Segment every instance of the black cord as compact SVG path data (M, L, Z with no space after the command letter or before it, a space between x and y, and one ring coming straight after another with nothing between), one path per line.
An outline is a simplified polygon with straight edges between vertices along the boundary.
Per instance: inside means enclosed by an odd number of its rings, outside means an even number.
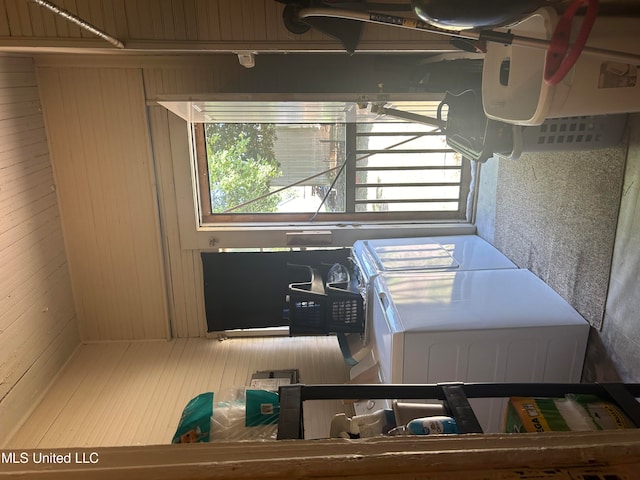
M334 179L327 190L322 199L321 202L316 211L312 216L309 221L309 223L313 222L319 213L320 210L326 201L337 181L340 176L344 170L351 156L354 156L353 152L347 153L347 155L345 160L339 169Z

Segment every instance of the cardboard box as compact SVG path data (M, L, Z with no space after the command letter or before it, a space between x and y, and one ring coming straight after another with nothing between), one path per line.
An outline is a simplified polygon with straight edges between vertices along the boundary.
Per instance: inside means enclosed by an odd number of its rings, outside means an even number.
M513 397L509 400L505 414L503 431L507 433L539 432L554 431L590 431L629 428L634 428L633 424L615 404L605 401L594 395L568 395L563 398L541 398Z
M253 374L250 383L250 388L278 392L279 386L299 383L299 371L296 369L292 369L288 370L259 371Z

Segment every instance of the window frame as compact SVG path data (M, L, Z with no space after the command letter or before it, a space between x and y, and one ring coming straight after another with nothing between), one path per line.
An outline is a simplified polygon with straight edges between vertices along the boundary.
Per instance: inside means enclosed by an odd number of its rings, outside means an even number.
M378 94L372 93L355 97L351 94L311 95L243 95L229 94L177 96L162 96L148 105L152 108L161 108L165 113L165 126L156 125L156 134L167 135L169 150L162 155L163 160L155 167L161 169L168 168L172 173L173 181L169 189L174 199L166 207L166 214L176 217L177 227L174 233L182 251L215 251L227 248L284 248L292 246L301 247L335 247L352 246L355 241L378 238L476 234L477 230L473 222L476 196L472 193L468 198L466 218L423 221L394 221L328 222L317 220L312 223L304 222L242 223L226 223L202 224L201 218L195 147L192 124L199 122L194 116L193 102L212 101L287 101L292 100L319 101L339 99L345 101L378 99ZM380 100L415 100L415 95L393 94ZM476 191L478 163L471 162L472 191ZM437 95L428 96L422 95L420 100L435 101L442 97Z
M470 192L471 172L470 162L463 157L460 168L460 192L457 200L459 209L443 211L366 212L346 211L347 212L294 213L226 214L212 213L208 187L208 163L204 123L193 122L191 131L197 179L199 223L200 227L213 227L217 225L229 226L233 225L244 226L255 224L264 226L266 228L280 224L293 224L309 227L322 223L335 224L359 224L365 222L377 224L404 222L455 221L467 219L467 198ZM355 123L347 123L346 151L353 151L356 155L362 151L356 149L357 128ZM349 161L345 169L347 190L355 191L356 187L355 180L356 168L351 167ZM348 202L347 210L355 207ZM436 153L446 153L443 151L435 150ZM455 152L452 148L445 152ZM205 190L203 183L207 186Z

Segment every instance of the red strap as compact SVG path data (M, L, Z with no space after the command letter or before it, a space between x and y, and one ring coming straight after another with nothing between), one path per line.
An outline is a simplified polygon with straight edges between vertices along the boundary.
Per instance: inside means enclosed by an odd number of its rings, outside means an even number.
M560 19L552 35L546 57L544 73L544 81L549 85L556 85L561 82L577 61L585 45L597 16L598 10L598 0L574 0L569 6ZM581 28L574 43L570 48L569 40L570 40L573 19L579 8L586 4L587 8Z

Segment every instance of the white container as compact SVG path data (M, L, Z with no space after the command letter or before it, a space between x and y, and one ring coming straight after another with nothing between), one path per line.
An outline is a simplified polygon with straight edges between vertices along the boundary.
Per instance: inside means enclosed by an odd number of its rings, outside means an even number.
M583 52L574 66L558 85L548 86L543 79L546 49L488 42L483 69L483 83L482 90L484 111L488 118L518 125L541 125L546 118L552 118L632 112L640 111L640 80L638 76L639 65L624 64L606 57ZM594 24L586 46L633 54L640 54L640 42L636 39L640 28L640 18L599 17ZM554 9L543 8L510 29L514 35L549 40L557 24L558 16ZM572 38L580 31L581 19L577 17L573 21Z
M590 150L618 145L622 140L627 119L627 114L616 114L614 115L607 115L572 117L564 117L545 120L544 124L537 126L529 126L513 125L513 149L510 155L496 154L501 157L517 161L524 152L565 151Z

